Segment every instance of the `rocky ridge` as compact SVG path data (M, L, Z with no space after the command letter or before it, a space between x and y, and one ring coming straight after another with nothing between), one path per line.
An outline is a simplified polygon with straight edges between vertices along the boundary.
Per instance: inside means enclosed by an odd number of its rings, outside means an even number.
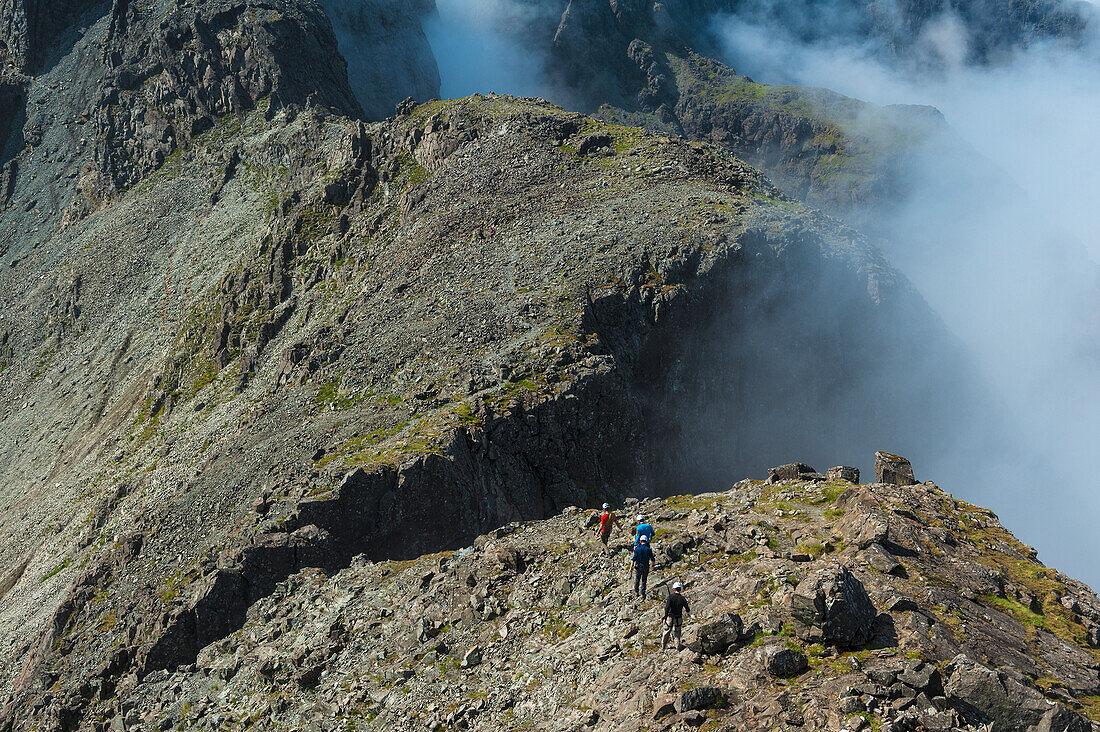
M202 648L240 627L250 606L303 566L337 571L359 553L379 559L410 557L455 546L494 526L633 491L666 493L675 481L713 482L722 465L762 459L768 436L743 428L771 394L798 388L820 400L873 405L844 428L864 441L894 427L867 414L909 412L951 393L950 346L918 297L856 233L786 198L744 162L703 146L607 124L528 99L479 97L403 108L397 118L369 127L317 110L272 112L264 101L248 114L223 118L114 203L71 225L53 242L60 264L38 252L2 274L13 281L29 270L66 274L34 288L9 287L8 363L0 387L6 405L4 550L14 570L5 576L3 642L23 666L7 668L7 725L95 726L88 710L115 693L94 679L149 674L193 663ZM946 381L932 395L875 389L873 397L843 372L845 362L867 348L883 372L934 356ZM836 313L832 329L810 331L779 322L768 347L748 350L725 334L769 328L756 314L790 309ZM824 365L777 380L774 366L805 342L817 343ZM738 381L726 378L729 359L741 360ZM792 412L790 429L818 433ZM721 426L713 438L699 439L704 424Z
M140 677L101 666L99 684L112 686L113 696L94 705L93 714L108 728L211 729L251 725L271 729L713 729L740 730L1089 730L1100 713L1100 600L1086 587L1043 565L987 511L884 468L894 482L862 485L785 465L766 481L746 480L721 493L625 501L624 512L645 514L656 526L657 565L646 600L633 595L624 561L632 539L615 532L609 558L593 534L596 513L572 506L546 521L512 523L476 538L469 547L399 562L372 562L361 556L336 574L307 569L278 584L273 593L250 609L245 627L201 651L194 663ZM660 649L660 612L673 580L683 581L691 607L683 651Z
M656 88L671 90L666 103L656 109L642 102L635 111L604 105L597 114L601 118L659 129L721 146L766 172L780 188L799 199L849 221L862 230L881 235L875 211L907 199L913 169L931 154L949 154L968 164L974 178L993 177L988 164L956 136L935 108L900 105L879 107L823 89L767 86L741 75L720 62L688 50L656 52L646 45L648 62L661 70L650 73L651 82L639 96L640 101Z

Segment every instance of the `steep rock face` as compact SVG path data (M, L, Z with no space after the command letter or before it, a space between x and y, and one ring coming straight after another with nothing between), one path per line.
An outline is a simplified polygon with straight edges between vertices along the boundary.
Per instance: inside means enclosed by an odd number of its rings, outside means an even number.
M438 98L440 91L439 71L423 28L423 20L434 11L434 0L370 0L366 2L353 0L322 0L323 5L336 33L341 53L347 61L353 91L368 118L378 120L391 116L397 103L410 96L421 101Z
M348 89L346 65L336 52L336 42L326 18L316 4L284 3L251 5L243 0L217 0L196 6L179 6L159 18L148 19L128 5L114 7L105 60L109 71L97 105L98 156L107 185L119 189L131 186L195 136L211 129L214 117L245 112L268 97L270 110L286 105L323 105L343 114L355 114L360 109Z
M20 132L19 128L25 102L25 91L26 80L15 74L0 76L0 164L6 165L15 155L22 146L19 140ZM6 202L5 190L0 188L0 202Z
M67 225L97 209L207 131L219 116L244 113L261 103L271 113L283 107L323 106L352 117L363 114L357 95L370 107L370 115L381 118L392 112L395 101L411 95L427 98L438 95L438 73L419 24L431 3L329 4L340 34L351 34L357 85L352 91L329 19L316 3L251 3L244 0L211 0L199 3L159 3L146 7L127 2L43 4L12 0L0 6L0 165L4 165L0 203L16 197L21 229L42 232L49 226ZM51 205L26 216L36 203L49 199ZM36 172L22 186L18 169ZM8 228L8 248L16 244Z
M0 5L0 56L9 56L20 69L29 73L35 73L49 57L58 52L57 45L70 30L70 26L80 20L88 21L92 15L102 16L108 9L108 3L98 0L4 0Z

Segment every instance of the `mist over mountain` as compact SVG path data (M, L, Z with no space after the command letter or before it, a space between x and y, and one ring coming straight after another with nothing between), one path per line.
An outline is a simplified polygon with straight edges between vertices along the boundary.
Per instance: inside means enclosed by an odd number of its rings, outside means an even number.
M1076 562L1086 572L1082 548L1090 544L1090 521L1070 519L1083 506L1090 515L1097 506L1093 492L1077 480L1100 428L1096 410L1100 299L1096 262L1100 251L1095 207L1085 202L1100 193L1100 145L1091 132L1100 86L1100 47L1091 28L1072 45L1042 41L985 67L969 62L980 51L964 32L939 36L941 65L937 74L886 64L865 45L803 40L762 23L729 18L722 20L726 58L746 72L770 83L829 84L841 91L880 103L908 101L930 104L943 111L952 128L1003 173L998 180L976 175L970 165L933 149L911 176L912 196L892 209L875 208L876 229L890 258L912 278L947 324L969 344L982 370L1011 412L1013 429L1029 447L1030 459L1061 490L1043 490L1043 501L1035 501L1035 487L1012 476L1020 456L998 456L1005 473L982 489L979 499L993 503L1006 490L1005 512L1028 537L1048 537L1070 567Z
M398 102L409 96L422 99L438 96L440 84L438 68L424 31L424 21L434 10L433 0L407 0L401 3L390 0L325 0L322 4L334 30L341 53L346 61L352 88L367 117L376 119L388 116Z

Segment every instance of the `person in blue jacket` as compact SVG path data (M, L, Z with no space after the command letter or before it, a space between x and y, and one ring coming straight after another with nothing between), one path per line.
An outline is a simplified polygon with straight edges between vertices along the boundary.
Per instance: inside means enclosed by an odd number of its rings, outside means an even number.
M655 564L655 559L652 551L649 546L649 538L643 534L635 546L631 562L634 575L634 593L645 599L648 575L650 570Z
M635 546L637 546L642 536L645 536L650 542L655 534L655 530L652 525L648 523L645 515L638 515L637 518L638 524L634 530L635 536Z

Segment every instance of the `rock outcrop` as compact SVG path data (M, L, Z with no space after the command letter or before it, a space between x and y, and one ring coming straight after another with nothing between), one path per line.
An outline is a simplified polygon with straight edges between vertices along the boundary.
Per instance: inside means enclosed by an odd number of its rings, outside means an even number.
M790 611L798 634L807 640L836 645L843 648L859 647L865 645L873 635L877 612L861 582L844 566L838 565L817 572L803 579L795 589L790 599Z
M129 188L197 136L212 129L215 117L244 114L266 99L268 115L284 106L321 105L347 115L356 115L360 109L348 87L346 63L339 55L332 29L320 8L312 3L266 3L251 6L246 0L211 0L195 6L182 4L159 17L149 17L125 3L116 6L104 58L108 73L96 104L99 147L106 184L117 189Z
M875 472L876 482L900 485L911 485L917 482L914 476L912 465L906 458L880 451L875 453Z
M825 476L827 480L833 481L837 480L846 481L854 484L858 484L860 480L860 469L850 466L837 466L828 469Z
M789 480L805 480L810 479L816 476L820 477L812 467L801 463L792 463L774 467L769 469L768 474L768 483L777 483Z

